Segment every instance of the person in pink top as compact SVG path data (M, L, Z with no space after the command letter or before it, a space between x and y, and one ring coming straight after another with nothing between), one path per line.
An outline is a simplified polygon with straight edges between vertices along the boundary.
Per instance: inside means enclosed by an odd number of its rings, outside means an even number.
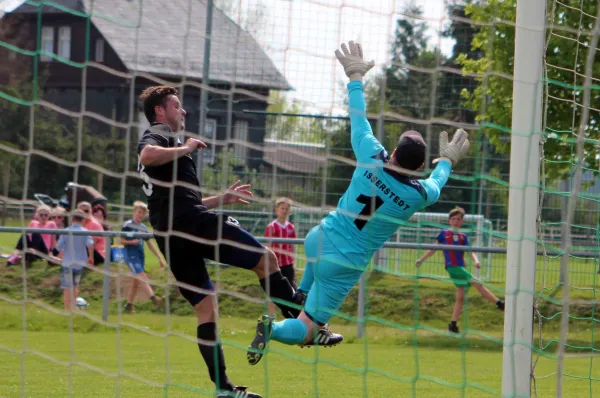
M53 250L56 245L56 235L50 234L29 233L25 235L26 239L26 245L23 241L23 237L20 238L13 253L7 261L8 265L15 265L19 263L21 259L21 253L25 247L39 253L48 255ZM57 229L55 222L50 220L51 212L50 206L42 205L37 207L34 219L29 224L29 228L52 229ZM26 265L33 261L39 259L40 257L34 253L27 253L25 257Z
M104 231L102 224L95 219L91 214L92 208L91 204L88 202L78 202L77 209L81 211L85 214L85 219L83 223L82 222L82 227L90 231ZM91 235L94 243L94 265L104 264L106 253L106 238L101 236L97 236Z

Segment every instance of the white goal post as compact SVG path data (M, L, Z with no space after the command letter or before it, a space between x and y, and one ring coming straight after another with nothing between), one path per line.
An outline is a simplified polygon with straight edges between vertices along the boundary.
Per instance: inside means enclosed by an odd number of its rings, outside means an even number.
M515 42L510 168L509 207L506 276L506 287L502 387L502 397L529 397L531 393L532 339L533 327L533 307L535 291L536 245L539 192L540 153L539 147L542 124L542 78L546 15L546 0L523 0L517 2Z

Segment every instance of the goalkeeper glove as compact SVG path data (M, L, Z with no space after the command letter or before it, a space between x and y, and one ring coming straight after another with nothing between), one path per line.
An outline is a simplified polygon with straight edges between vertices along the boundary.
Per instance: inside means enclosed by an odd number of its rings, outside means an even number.
M363 59L363 55L362 46L358 43L352 41L348 42L349 50L346 44L341 44L342 53L338 50L335 51L335 55L343 67L346 74L349 78L358 77L359 74L361 79L374 65L374 61L366 62Z
M306 299L306 294L303 292L297 289L293 296L293 302L298 305L301 306L303 306Z
M462 129L457 129L453 137L451 142L448 142L448 134L446 131L442 131L440 135L440 157L434 160L433 163L436 163L442 160L449 160L453 166L468 153L470 145L467 132Z

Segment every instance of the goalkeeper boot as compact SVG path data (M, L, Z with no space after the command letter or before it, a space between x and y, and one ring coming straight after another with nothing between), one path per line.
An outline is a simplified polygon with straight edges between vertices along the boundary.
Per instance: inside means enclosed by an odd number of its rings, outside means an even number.
M319 330L317 334L312 341L306 343L300 344L300 348L309 347L315 345L326 347L332 347L342 342L344 338L341 334L334 333L330 331L327 325L325 325Z
M216 398L262 398L262 396L258 394L248 391L246 386L237 386L231 391L219 391Z
M271 336L273 318L268 315L264 315L260 317L257 323L255 337L247 351L247 360L250 365L256 365L262 358L265 352L266 347Z

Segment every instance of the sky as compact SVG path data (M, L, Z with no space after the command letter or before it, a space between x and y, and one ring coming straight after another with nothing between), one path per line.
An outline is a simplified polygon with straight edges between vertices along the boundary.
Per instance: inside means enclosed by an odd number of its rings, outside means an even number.
M288 99L300 102L310 112L337 113L343 105L343 84L345 76L334 55L334 51L343 42L353 40L362 42L365 58L376 60L376 67L382 68L389 60L389 51L396 21L411 0L232 0L234 2L230 16L253 34L294 89L286 94ZM447 54L451 53L453 44L451 40L440 38L438 34L442 29L446 7L444 0L412 0L417 5L423 8L424 16L428 23L431 46L438 46Z

